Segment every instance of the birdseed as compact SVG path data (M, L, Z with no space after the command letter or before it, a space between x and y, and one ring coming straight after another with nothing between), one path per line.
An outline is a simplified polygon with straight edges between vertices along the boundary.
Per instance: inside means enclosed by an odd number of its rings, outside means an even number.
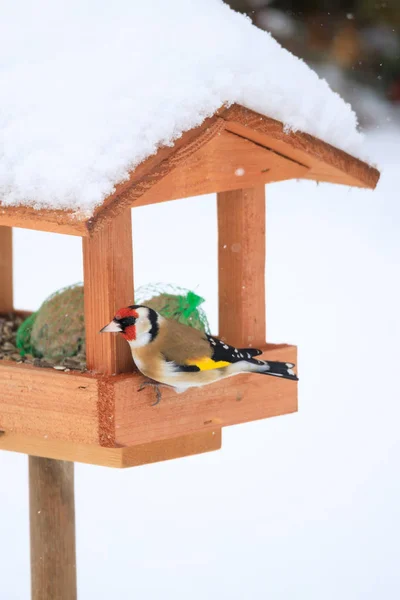
M10 313L4 316L0 316L0 360L5 360L20 363L31 364L35 367L48 368L53 368L60 371L68 371L73 370L82 372L86 370L86 358L84 353L80 353L76 356L57 359L44 357L44 358L35 357L30 354L21 355L16 345L16 339L17 331L24 318L14 313Z

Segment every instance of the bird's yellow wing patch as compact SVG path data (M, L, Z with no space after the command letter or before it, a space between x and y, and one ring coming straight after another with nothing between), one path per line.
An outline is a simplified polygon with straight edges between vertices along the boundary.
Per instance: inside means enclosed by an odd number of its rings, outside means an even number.
M216 369L227 366L231 363L224 361L215 361L211 358L207 357L202 357L204 358L190 359L186 361L185 360L185 364L191 366L197 366L200 370L200 371Z

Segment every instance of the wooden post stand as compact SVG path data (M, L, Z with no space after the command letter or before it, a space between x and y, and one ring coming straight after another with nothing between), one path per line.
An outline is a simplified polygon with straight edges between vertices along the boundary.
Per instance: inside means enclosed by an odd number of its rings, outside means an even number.
M77 600L76 568L74 488L74 463L30 456L29 465L31 564L31 578L32 600Z

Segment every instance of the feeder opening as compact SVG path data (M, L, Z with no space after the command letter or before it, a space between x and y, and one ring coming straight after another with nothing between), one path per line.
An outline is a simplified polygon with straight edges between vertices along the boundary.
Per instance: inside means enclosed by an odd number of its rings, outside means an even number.
M38 311L31 313L13 312L0 317L0 358L21 363L32 364L37 367L54 368L59 371L76 370L82 372L86 370L86 355L84 305L84 288L81 282L57 291L44 301ZM135 302L151 307L166 318L173 319L205 332L211 333L206 313L200 306L205 300L192 291L170 284L158 283L142 286L135 294Z

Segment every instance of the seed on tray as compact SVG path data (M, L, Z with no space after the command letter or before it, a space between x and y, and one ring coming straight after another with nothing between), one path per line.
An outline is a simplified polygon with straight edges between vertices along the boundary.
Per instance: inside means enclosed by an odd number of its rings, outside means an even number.
M36 367L47 368L55 368L60 371L71 370L82 371L86 371L86 361L85 354L81 349L79 355L70 357L49 358L45 357L41 358L35 357L31 354L27 353L22 356L17 347L16 342L17 330L25 318L11 313L0 318L0 360L10 360L19 363L32 364Z

